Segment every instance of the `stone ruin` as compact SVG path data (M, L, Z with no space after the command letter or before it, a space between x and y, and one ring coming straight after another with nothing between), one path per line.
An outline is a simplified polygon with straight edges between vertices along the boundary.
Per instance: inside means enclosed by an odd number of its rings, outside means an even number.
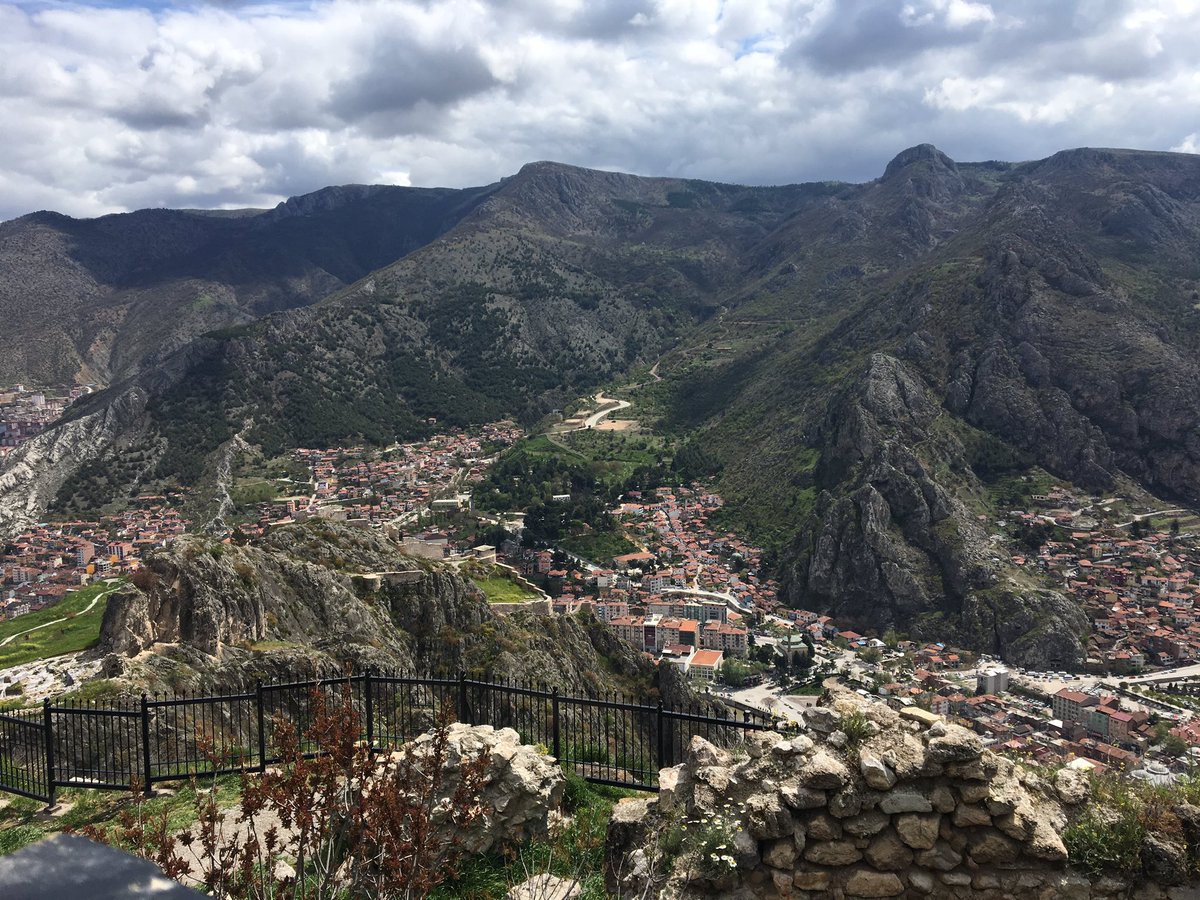
M1177 808L1190 846L1159 844L1149 878L1133 883L1118 877L1089 876L1071 868L1062 833L1091 799L1090 775L1070 767L1047 776L984 749L978 736L960 726L906 719L884 704L865 704L849 694L804 713L805 730L791 739L772 732L758 732L745 745L728 752L696 736L682 764L661 771L658 797L623 800L614 811L606 851L606 882L611 895L624 897L835 898L914 897L1044 900L1130 897L1180 899L1200 896L1200 890L1185 884L1200 841L1200 807Z

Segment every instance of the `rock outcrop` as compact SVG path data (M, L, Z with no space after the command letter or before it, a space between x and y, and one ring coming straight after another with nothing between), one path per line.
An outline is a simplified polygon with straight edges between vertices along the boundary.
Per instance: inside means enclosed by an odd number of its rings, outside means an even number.
M1048 777L984 749L978 737L960 726L906 719L882 704L862 704L851 695L842 695L828 708L815 708L806 714L807 733L791 738L763 731L731 752L695 736L683 764L661 771L658 797L623 801L616 809L608 835L606 873L609 889L622 895L693 896L879 898L883 897L1008 898L1115 898L1137 888L1141 897L1161 897L1190 876L1181 859L1197 849L1169 843L1162 868L1148 871L1150 884L1133 884L1110 877L1088 876L1071 867L1063 833L1091 801L1088 775L1066 768ZM1151 835L1142 856L1150 865L1156 858Z
M110 661L106 668L141 686L162 689L290 680L341 673L345 668L451 672L461 669L488 677L508 678L593 693L600 690L632 691L650 686L653 669L602 625L587 625L571 617L495 616L478 588L452 568L403 556L398 546L382 534L318 520L278 529L258 544L242 545L189 535L149 558L128 585L109 597L96 653ZM354 573L399 571L407 576L383 580L377 591Z

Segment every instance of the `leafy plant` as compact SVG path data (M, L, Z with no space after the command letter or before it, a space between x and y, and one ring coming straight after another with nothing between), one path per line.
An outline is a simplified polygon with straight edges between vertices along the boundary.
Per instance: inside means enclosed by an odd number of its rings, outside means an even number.
M449 710L444 711L429 740L380 761L360 738L361 725L347 684L338 702L329 702L319 690L312 692L312 724L302 731L282 719L276 721L273 741L280 764L262 773L244 773L241 779L241 805L234 811L223 810L215 792L196 792L197 825L176 836L165 813L153 813L140 793L112 826L82 828L89 837L124 847L156 863L171 878L194 873L212 896L234 900L324 900L336 897L424 897L446 879L454 876L464 853L462 835L486 813L477 800L485 783L489 757L485 750L450 773ZM304 747L316 745L326 752L309 758ZM212 745L205 749L217 769Z

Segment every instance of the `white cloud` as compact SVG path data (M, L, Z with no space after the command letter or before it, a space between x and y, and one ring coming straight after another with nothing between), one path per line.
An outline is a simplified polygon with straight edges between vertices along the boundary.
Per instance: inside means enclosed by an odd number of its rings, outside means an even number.
M1200 154L1200 132L1195 132L1188 135L1178 144L1170 148L1173 152Z
M1002 4L962 0L426 0L317 0L311 3L193 5L147 9L0 4L0 219L47 206L81 216L150 205L263 205L332 183L367 182L457 185L489 183L534 159L751 183L872 178L903 147L930 140L957 158L1035 158L1068 146L1099 145L1196 150L1195 122L1200 120L1200 77L1192 48L1200 44L1200 24L1194 5L1177 0L1007 0Z

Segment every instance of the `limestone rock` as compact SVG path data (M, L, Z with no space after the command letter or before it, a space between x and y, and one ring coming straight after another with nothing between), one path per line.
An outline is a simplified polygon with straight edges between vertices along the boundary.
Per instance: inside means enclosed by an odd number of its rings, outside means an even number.
M986 809L978 806L964 805L957 806L952 816L952 821L955 826L960 827L982 826L991 825L992 820Z
M933 807L929 799L915 790L907 788L896 788L883 796L880 801L879 806L880 811L888 814L909 813L913 812L922 813L932 812Z
M805 709L802 715L804 724L808 729L825 734L829 734L836 730L841 717L831 708L819 706L812 706Z
M444 769L444 795L452 794L454 781L464 765L486 754L488 761L483 789L478 798L485 811L484 816L470 829L457 835L469 853L487 853L494 847L522 843L548 833L550 813L560 807L566 783L562 770L553 760L533 747L523 745L517 732L510 728L495 729L490 726L473 726L454 722L449 727L447 738L447 757ZM418 759L432 752L433 734L426 733L396 753ZM645 816L645 809L638 809L638 815Z
M802 787L794 784L786 784L781 788L780 793L786 805L795 810L805 810L825 807L827 802L826 794L822 791Z
M902 841L911 848L918 850L928 850L933 848L938 838L941 816L937 814L920 814L910 813L897 816L894 825L897 833Z
M885 871L899 871L907 868L913 859L913 852L896 834L889 831L877 836L866 849L865 854L867 861L878 870Z
M916 861L918 865L940 871L948 871L953 869L961 863L963 858L961 854L956 851L947 842L939 840L931 850L921 851L916 854Z
M572 900L582 894L582 886L577 880L561 878L550 874L541 874L532 877L510 889L505 896L506 900Z
M1053 782L1054 790L1059 800L1068 805L1078 805L1088 798L1090 794L1090 782L1087 774L1079 769L1062 768L1054 775Z
M763 863L778 869L789 869L793 864L797 856L797 849L793 838L770 841L762 855Z
M829 815L824 813L820 813L807 820L806 827L807 837L819 841L837 840L843 836L843 826Z
M862 859L862 854L851 842L844 840L834 840L832 841L819 841L808 845L804 852L804 859L815 864L831 866L842 866L849 865Z
M1018 856L1021 849L1012 840L994 831L987 831L970 841L969 848L969 855L974 862L981 865L1002 865L1014 862Z
M799 771L799 779L801 784L811 789L826 790L840 790L849 780L850 772L842 761L822 751L818 751L809 757Z
M896 784L896 775L881 759L863 749L860 753L860 770L869 787L877 790L888 791Z
M857 837L870 836L878 833L888 826L890 817L876 810L869 810L847 819L843 820L841 824L845 832Z
M904 886L899 877L891 872L873 872L868 870L858 869L850 876L845 885L846 894L850 897L871 898L881 898L898 896L904 892Z

